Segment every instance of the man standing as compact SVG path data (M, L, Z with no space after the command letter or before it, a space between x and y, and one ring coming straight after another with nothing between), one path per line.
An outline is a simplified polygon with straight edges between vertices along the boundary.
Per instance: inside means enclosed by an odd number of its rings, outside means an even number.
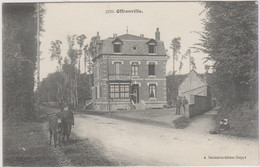
M184 95L183 100L183 105L184 113L188 104L188 101Z
M72 111L71 111L67 105L66 104L62 112L61 113L62 130L62 139L64 142L65 136L67 141L69 140L69 138L71 131L71 127L74 126L74 115Z
M181 105L182 103L180 98L178 97L177 96L176 107L176 114L174 115L180 115L180 111Z

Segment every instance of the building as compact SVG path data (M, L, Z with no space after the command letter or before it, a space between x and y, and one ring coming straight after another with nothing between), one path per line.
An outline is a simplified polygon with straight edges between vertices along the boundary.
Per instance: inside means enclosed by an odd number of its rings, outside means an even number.
M210 74L198 74L195 70L191 70L190 72L184 80L180 85L178 89L178 96L185 96L187 100L188 100L190 104L194 104L194 96L208 97L207 98L211 106L215 106L215 100L216 100L212 92L211 88L209 84Z
M166 103L166 53L163 41L160 40L160 33L158 27L155 34L155 39L151 38L147 38L142 35L138 36L127 34L118 36L115 33L112 37L102 40L100 40L99 32L94 38L93 36L90 47L92 52L94 67L93 66L94 75L93 100L94 110L118 110L131 109L132 107L144 109L151 108L162 108Z

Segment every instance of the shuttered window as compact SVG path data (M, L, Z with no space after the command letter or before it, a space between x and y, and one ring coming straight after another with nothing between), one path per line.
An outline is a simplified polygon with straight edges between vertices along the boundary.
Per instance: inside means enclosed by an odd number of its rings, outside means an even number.
M148 66L148 75L155 75L155 63L149 63Z

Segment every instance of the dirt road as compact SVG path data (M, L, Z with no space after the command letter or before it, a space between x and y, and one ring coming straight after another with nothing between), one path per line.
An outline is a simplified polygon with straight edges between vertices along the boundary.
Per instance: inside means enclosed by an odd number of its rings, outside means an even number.
M77 136L83 139L88 139L97 141L103 147L105 156L112 161L115 160L120 162L124 162L124 165L221 165L256 165L258 162L258 141L218 135L212 135L208 134L210 127L210 122L207 116L203 119L199 119L193 123L186 129L178 129L154 126L120 120L91 115L79 114L75 116L76 125L73 131Z

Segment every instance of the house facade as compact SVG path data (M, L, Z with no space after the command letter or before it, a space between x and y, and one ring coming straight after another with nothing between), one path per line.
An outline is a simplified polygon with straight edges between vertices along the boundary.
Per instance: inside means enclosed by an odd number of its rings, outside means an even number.
M162 108L166 103L166 54L164 44L160 39L160 33L158 27L155 33L155 39L151 38L147 38L142 35L138 36L126 34L118 36L114 33L113 37L101 40L99 34L92 39L91 43L94 47L93 56L94 68L93 66L94 76L93 99L94 110L120 110L131 109L133 105L136 107L141 105L142 109L153 108Z

